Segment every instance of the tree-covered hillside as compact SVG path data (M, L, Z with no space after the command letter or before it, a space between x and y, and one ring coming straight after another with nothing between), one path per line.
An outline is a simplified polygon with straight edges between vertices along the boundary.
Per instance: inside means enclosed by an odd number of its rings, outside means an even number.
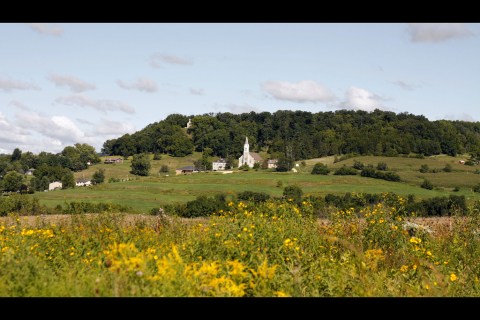
M357 153L363 155L383 155L392 156L412 153L428 155L443 154L453 155L467 153L478 155L480 151L480 123L444 120L432 121L421 115L377 110L371 112L346 110L313 113L302 111L291 111L281 110L274 113L264 112L259 113L253 112L240 114L224 113L189 116L173 114L161 121L153 123L141 130L132 134L126 134L116 139L108 140L104 143L102 150L105 154L127 156L143 152L166 153L176 156L181 156L210 147L214 155L224 157L240 157L246 135L249 139L251 151L265 151L271 154L289 154L296 160L314 158L337 154ZM192 121L192 127L185 129L189 117Z

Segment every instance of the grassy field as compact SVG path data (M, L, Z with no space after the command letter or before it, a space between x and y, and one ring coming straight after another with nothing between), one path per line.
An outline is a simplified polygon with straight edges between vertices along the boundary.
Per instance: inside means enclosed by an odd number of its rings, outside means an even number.
M465 195L467 201L480 200L480 194L472 192L471 187L480 183L480 174L473 174L478 167L465 166L457 162L465 157L436 156L423 159L392 157L382 157L364 156L333 163L334 157L306 160L305 166L299 165L296 172L280 173L262 170L256 171L252 170L247 172L234 170L232 174L223 174L215 172L197 173L190 175L175 175L174 169L191 164L201 155L197 153L183 158L175 158L164 154L161 160L152 161L151 175L147 177L140 177L129 174L131 161L126 159L122 164L102 164L95 165L84 171L75 173L76 178L92 176L95 171L101 168L105 169L105 183L97 186L35 193L40 202L52 207L69 201L110 202L130 206L137 212L145 212L168 203L191 201L200 195L210 196L217 193L227 193L234 194L244 191L266 192L272 196L281 196L285 186L294 184L300 186L306 195L344 194L348 192L357 193L372 193L393 192L399 195L413 194L419 199L437 196L447 196L451 194ZM316 162L326 163L332 170L344 165L351 166L355 160L376 166L378 162L386 162L390 170L397 172L403 182L392 182L358 176L313 175L309 173ZM452 165L453 172L421 173L418 170L422 164L427 164L430 169L443 169L447 163ZM420 185L425 178L431 181L436 188L432 190L421 189ZM169 175L160 174L159 170L162 165L167 165L170 169ZM121 179L120 182L108 183L109 178ZM459 187L459 192L453 192L453 187Z

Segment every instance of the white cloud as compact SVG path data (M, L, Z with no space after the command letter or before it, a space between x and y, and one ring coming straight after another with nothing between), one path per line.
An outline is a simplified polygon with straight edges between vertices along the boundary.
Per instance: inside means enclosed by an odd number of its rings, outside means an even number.
M411 91L419 87L418 85L413 84L409 83L399 80L395 81L392 81L391 83L396 85L405 90L410 91Z
M81 107L90 107L98 110L103 112L112 111L121 111L130 114L135 114L135 109L127 104L120 101L108 100L97 100L89 98L79 94L75 94L65 97L60 97L55 100L55 103L58 103L71 106L71 105L75 105Z
M161 68L164 63L182 65L193 65L193 60L190 58L179 57L179 56L165 54L155 53L150 58L150 64L152 67Z
M40 88L34 84L30 83L23 82L7 78L0 78L0 90L2 90L5 92L10 92L14 90L39 90Z
M446 114L443 119L455 121L457 121L476 122L476 120L471 115L464 113L460 113L462 114Z
M5 115L4 116L0 110L0 142L3 144L18 144L23 143L27 141L27 136L30 134L26 131L16 127L7 119Z
M50 116L44 115L34 112L28 112L16 114L17 121L19 127L39 133L45 136L66 142L75 142L84 137L84 133L79 129L76 126L70 119L64 116Z
M278 81L268 81L262 84L262 88L276 99L281 100L285 100L297 102L324 102L334 100L335 98L334 94L327 88L320 84L310 80L304 80L297 83Z
M73 76L67 76L55 74L53 74L48 77L48 80L52 81L56 86L67 86L73 92L78 93L83 92L88 90L92 90L97 89L95 85L84 81L80 79Z
M127 133L131 133L135 132L135 127L132 125L128 123L108 120L106 119L101 119L101 123L96 126L96 130L95 133L103 135L115 136L119 136Z
M385 100L385 99L367 90L352 86L347 89L345 96L345 101L340 103L339 106L348 109L356 110L373 111L376 109L385 109L380 102Z
M76 118L75 120L80 123L93 126L94 125L96 125L92 122L81 118Z
M158 87L155 81L149 79L143 78L138 78L135 83L129 84L128 84L120 80L117 81L117 85L122 88L128 90L135 90L142 91L150 93L156 92L158 91Z
M204 94L204 90L200 88L190 88L189 91L190 89L190 94L195 95L202 95Z
M410 40L413 42L428 42L432 43L450 40L451 39L471 36L474 34L462 23L410 23L407 28L407 30L410 35Z
M234 114L238 114L251 112L252 111L257 112L257 113L262 111L256 107L251 106L247 104L235 104L231 103L233 104L214 104L213 107L214 109L219 111L220 112L230 112Z
M19 109L27 111L31 109L30 108L21 102L16 100L13 100L9 103Z
M33 30L42 34L57 36L58 36L62 35L63 31L64 30L60 27L54 25L43 23L28 23L28 24Z

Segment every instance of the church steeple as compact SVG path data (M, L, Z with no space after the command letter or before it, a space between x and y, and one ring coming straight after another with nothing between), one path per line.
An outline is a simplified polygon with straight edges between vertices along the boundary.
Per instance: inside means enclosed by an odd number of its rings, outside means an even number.
M244 159L249 153L249 147L248 138L247 136L245 141L244 148Z

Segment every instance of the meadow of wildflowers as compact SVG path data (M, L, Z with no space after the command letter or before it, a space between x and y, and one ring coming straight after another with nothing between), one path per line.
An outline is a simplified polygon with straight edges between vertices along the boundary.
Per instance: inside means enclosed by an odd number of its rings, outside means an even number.
M327 219L318 219L309 201L270 200L255 204L244 201L229 202L224 210L212 213L208 218L186 219L171 217L164 219L137 216L133 218L124 213L100 213L93 215L78 214L56 222L47 222L39 217L35 223L27 223L24 217L11 215L0 220L0 296L54 297L112 297L123 296L172 297L292 297L475 296L480 295L479 275L480 267L479 218L475 215L452 217L447 228L426 232L419 230L413 233L405 229L405 222L414 219L412 212L405 212L405 200L400 197L359 209L334 210Z

